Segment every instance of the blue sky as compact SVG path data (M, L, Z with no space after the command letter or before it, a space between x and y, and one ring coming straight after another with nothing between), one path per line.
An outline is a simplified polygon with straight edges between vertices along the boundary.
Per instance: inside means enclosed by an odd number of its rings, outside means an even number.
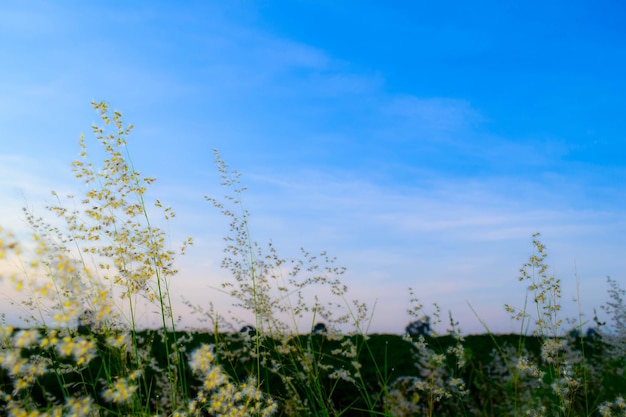
M606 275L624 284L626 231L626 125L622 119L626 103L626 6L616 1L580 2L433 2L297 1L149 2L7 1L0 6L0 187L2 225L17 232L24 230L20 208L26 203L42 215L51 190L74 191L70 162L78 155L77 138L98 119L88 103L103 99L136 126L130 145L136 167L144 174L159 178L153 193L176 208L178 216L171 235L176 240L192 234L197 243L183 261L175 290L199 304L227 305L223 295L211 289L227 274L219 269L221 238L228 226L203 200L204 194L222 195L211 152L216 147L229 165L241 172L255 240L272 241L285 256L295 256L301 245L313 252L327 250L349 269L345 278L353 296L376 306L370 331L400 333L410 320L408 287L413 287L426 306L437 301L445 312L450 308L466 333L483 331L467 305L468 301L495 332L517 331L503 310L503 303L522 305L525 286L517 282L518 271L531 253L531 234L541 232L557 276L562 278L565 315L577 315L576 276L580 279L581 302L587 319L606 299Z

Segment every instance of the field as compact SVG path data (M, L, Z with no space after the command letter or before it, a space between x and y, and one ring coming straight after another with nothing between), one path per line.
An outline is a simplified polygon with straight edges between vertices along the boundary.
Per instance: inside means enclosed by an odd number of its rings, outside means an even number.
M548 273L546 248L535 234L532 256L521 266L519 280L529 289L525 308L506 307L511 319L519 321L523 334L464 336L452 316L443 335L431 331L443 323L437 308L429 317L411 289L406 290L413 297L409 310L417 326L406 335L369 335L363 330L369 317L366 304L347 300L347 289L341 282L343 271L327 253L313 255L303 250L301 260L284 260L272 245L260 246L249 237L248 214L242 207L243 188L216 152L216 163L229 194L224 200L206 197L231 225L222 266L232 273L232 281L224 283L224 290L255 318L254 326L241 327L236 319L191 305L212 325L213 332L197 333L178 330L169 290L170 279L177 274L173 263L194 241L190 238L183 242L178 254L169 249L167 233L155 226L154 211L167 222L176 215L158 201L148 204L143 196L154 179L142 177L133 167L125 142L133 127L124 125L121 114L109 111L105 103L93 103L104 124L92 128L106 155L100 166L88 159L86 140L81 139L81 159L73 162L75 177L87 187L85 195L48 207L56 221L52 223L26 212L26 218L33 231L33 242L18 241L10 232L0 228L0 260L4 269L1 280L23 294L29 328L17 329L3 323L0 329L0 405L3 415L16 416L362 416L625 416L626 317L625 292L615 280L608 279L608 301L603 308L611 323L570 321L560 316L560 279ZM141 330L135 314L138 299L151 303L159 313L160 330ZM303 332L292 324L313 316L311 332ZM310 294L327 294L323 300Z
M261 375L263 395L276 400L275 415L345 415L350 416L383 415L403 416L416 415L526 415L528 411L545 415L597 415L601 404L608 404L626 390L626 379L621 371L624 364L605 355L612 349L597 336L564 338L562 342L571 367L562 375L555 374L552 365L541 359L544 340L537 336L501 335L478 335L465 337L462 344L464 364L460 367L456 355L451 353L458 345L457 338L450 336L426 337L423 342L432 348L420 348L405 337L394 335L377 335L334 338L324 334L302 335L292 338L287 349L284 342L261 337L261 366L254 360L256 336L245 333L218 334L180 332L168 335L167 340L179 340L179 351L196 353L203 346L220 346L222 351L214 350L213 364L220 366L229 380L239 387L249 382L250 375ZM47 333L15 330L10 340L17 342L30 337L31 343L21 342L25 363L39 363L43 358L56 362L52 369L36 378L21 394L27 391L29 407L54 408L51 404L64 404L66 398L91 397L88 415L124 415L138 412L133 404L121 401L113 408L103 393L107 374L124 374L128 371L119 351L102 337L94 337L96 352L85 366L78 365L79 357L61 358L62 354L41 347ZM161 372L168 364L163 331L141 331L136 334L138 349L146 353L147 363L133 393L142 406L141 414L154 415L168 408L168 399L159 388L172 382L163 379ZM205 388L206 379L193 373L191 367L185 367L183 376L175 376L189 398L198 398ZM5 394L14 388L15 381L5 363L0 387ZM304 410L287 409L294 403L292 395L297 395ZM355 347L355 357L345 357L345 346ZM529 368L523 369L515 362L527 358ZM555 386L567 391L567 396L560 396ZM307 369L306 357L312 360L313 369ZM614 408L619 416L621 403L616 402ZM122 339L129 340L130 334L123 334ZM536 370L533 363L543 363ZM310 392L312 383L316 384L314 392ZM454 385L455 378L463 382Z

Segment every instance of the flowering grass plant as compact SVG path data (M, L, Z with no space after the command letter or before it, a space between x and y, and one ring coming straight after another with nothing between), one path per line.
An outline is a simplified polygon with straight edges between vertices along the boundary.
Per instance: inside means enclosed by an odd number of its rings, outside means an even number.
M303 250L300 259L283 259L272 244L262 246L252 239L238 175L216 154L216 164L228 193L224 199L206 197L231 223L222 265L232 276L222 289L235 300L234 305L254 318L253 325L217 313L211 306L187 305L212 327L210 332L200 333L177 328L169 284L176 274L175 261L193 242L190 237L181 243L179 251L171 251L168 235L155 224L175 218L175 212L158 201L146 202L146 190L155 181L136 172L126 146L132 128L104 103L92 103L103 123L92 130L104 155L101 165L91 161L84 136L80 140L81 157L73 163L75 176L85 187L84 197L55 195L51 221L24 210L33 235L32 241L21 241L0 227L0 279L23 296L20 302L28 328L16 329L4 323L0 326L0 414L11 416L453 416L625 416L626 309L623 290L615 280L608 279L610 300L603 308L612 321L610 326L596 319L585 335L583 319L571 321L561 318L561 281L548 273L546 249L536 234L533 243L534 252L520 271L520 280L529 286L523 307L506 305L506 311L521 324L519 335L494 335L486 329L486 336L464 336L452 316L445 334L367 335L370 314L365 304L348 298L348 289L342 282L343 269L326 253L315 255ZM144 302L157 308L160 330L150 331L139 329L138 310ZM409 313L422 323L442 324L438 308L428 315L411 289ZM303 323L310 323L310 332L301 333Z

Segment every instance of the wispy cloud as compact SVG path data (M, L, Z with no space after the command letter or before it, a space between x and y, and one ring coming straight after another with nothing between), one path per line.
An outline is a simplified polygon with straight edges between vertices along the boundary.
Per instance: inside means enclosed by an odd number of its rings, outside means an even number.
M595 283L599 278L593 271L593 265L602 264L606 271L617 271L624 266L620 259L608 260L603 252L619 242L603 239L618 229L625 229L625 224L611 212L581 210L536 206L533 202L486 186L481 191L459 184L453 185L442 182L432 189L392 189L369 182L326 176L319 173L317 177L274 178L256 177L248 197L244 201L252 211L252 235L262 241L271 239L279 250L286 250L287 256L297 256L296 248L303 246L314 251L327 249L349 268L346 279L355 296L366 300L385 313L373 320L372 331L401 330L406 317L408 287L415 287L425 302L438 301L444 309L451 309L457 317L464 317L466 331L481 332L480 321L466 318L471 312L465 301L489 316L485 318L496 331L511 331L502 307L504 302L516 303L526 286L517 282L518 271L531 252L531 234L543 231L557 273L569 287L563 293L571 294L574 288L573 267L577 264L585 292L583 305L587 314L604 301L605 289ZM565 301L565 313L574 314L576 306ZM500 313L496 321L490 315L495 311Z

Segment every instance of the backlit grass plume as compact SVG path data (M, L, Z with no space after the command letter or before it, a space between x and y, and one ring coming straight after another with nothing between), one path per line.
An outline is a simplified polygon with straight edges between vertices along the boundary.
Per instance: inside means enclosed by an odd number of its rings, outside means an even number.
M167 248L167 235L152 223L151 212L159 210L166 221L175 215L170 208L163 209L159 200L149 205L143 197L155 178L143 177L134 168L126 147L127 139L133 127L124 125L121 114L101 102L92 104L101 117L102 126L94 125L92 130L105 156L99 166L89 159L88 147L84 136L80 140L81 158L73 162L74 173L85 189L84 196L62 198L53 192L58 204L47 207L59 219L50 223L26 210L26 218L33 231L33 242L22 247L5 231L0 240L0 259L10 272L2 277L25 297L22 305L28 313L24 318L33 329L15 332L6 325L2 330L0 363L8 379L2 379L0 402L10 415L147 415L155 413L192 412L197 401L190 398L187 375L200 370L188 367L188 360L177 334L168 284L177 272L174 267L175 253ZM156 338L165 351L164 360L159 363L151 355L153 340L146 340L138 332L137 306L140 301L154 304L160 313L162 328ZM261 399L256 395L244 404L261 409ZM219 389L237 393L237 386L222 384ZM181 245L180 254L193 242L189 238Z

